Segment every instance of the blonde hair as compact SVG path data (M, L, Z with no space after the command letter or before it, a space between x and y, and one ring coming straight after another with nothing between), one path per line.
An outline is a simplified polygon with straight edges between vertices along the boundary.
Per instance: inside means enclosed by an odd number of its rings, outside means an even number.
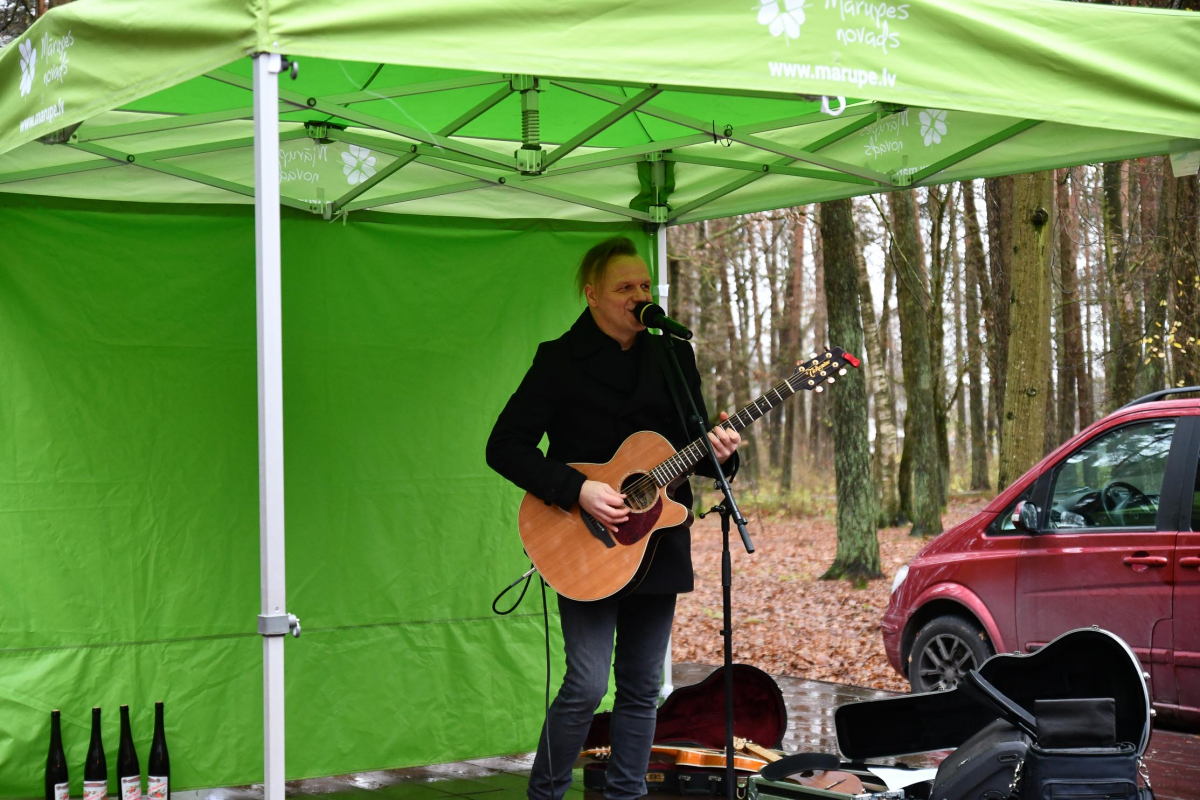
M624 236L615 236L604 240L588 250L583 257L578 268L576 280L578 295L583 297L586 285L596 285L603 277L609 261L616 256L638 256L638 251L632 240Z

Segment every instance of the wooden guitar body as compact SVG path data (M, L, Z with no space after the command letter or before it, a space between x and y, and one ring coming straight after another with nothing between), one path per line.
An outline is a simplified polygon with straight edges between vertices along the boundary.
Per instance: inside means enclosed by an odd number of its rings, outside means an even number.
M519 529L524 548L543 579L561 595L579 601L596 601L637 586L644 575L657 542L656 532L686 523L691 511L670 498L666 491L708 456L708 445L703 436L677 452L667 439L654 432L642 431L627 438L610 461L602 464L570 464L592 480L602 481L625 495L631 515L615 532L611 532L576 505L567 511L527 493L519 510ZM859 361L839 347L827 347L824 353L798 365L794 374L720 424L724 429L740 431L801 389L821 392L849 367L859 367Z
M665 488L657 486L647 473L677 452L668 440L655 432L643 431L632 435L624 441L611 460L602 464L579 463L570 465L592 480L601 481L627 496L626 502L630 507L629 519L619 527L616 533L607 532L597 523L586 520L577 503L569 512L527 493L519 510L519 531L526 552L542 577L561 595L579 601L594 601L608 597L626 588L634 588L644 573L643 563L648 550L655 544L654 532L682 524L689 518L689 510L667 496Z

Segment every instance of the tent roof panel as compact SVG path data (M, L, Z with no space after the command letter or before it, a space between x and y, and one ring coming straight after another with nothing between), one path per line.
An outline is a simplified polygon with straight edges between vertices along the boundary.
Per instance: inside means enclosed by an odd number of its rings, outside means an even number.
M359 209L379 198L412 213L452 206L456 214L533 216L532 206L552 216L680 221L755 207L763 209L903 186L1069 165L1121 154L1147 155L1200 149L1200 15L1033 0L917 0L868 4L839 0L792 9L778 3L749 9L734 0L633 4L612 0L559 4L543 0L463 0L457 3L344 0L333 7L304 0L191 0L166 6L137 0L87 0L54 10L0 55L0 95L0 190L110 199L113 181L130 180L139 199L186 203L198 196L241 203L251 181L250 50L273 48L301 62L299 81L280 80L285 202L320 213ZM544 167L518 161L525 75L535 76ZM183 177L204 187L173 195ZM95 158L110 158L114 167L92 169Z

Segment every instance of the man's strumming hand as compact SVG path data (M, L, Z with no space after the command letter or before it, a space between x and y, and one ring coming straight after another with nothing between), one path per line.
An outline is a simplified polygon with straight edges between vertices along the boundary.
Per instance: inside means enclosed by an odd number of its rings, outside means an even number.
M618 492L606 483L590 480L586 480L580 490L579 503L580 507L602 523L611 531L615 532L618 525L628 521L629 509L624 503L624 495Z

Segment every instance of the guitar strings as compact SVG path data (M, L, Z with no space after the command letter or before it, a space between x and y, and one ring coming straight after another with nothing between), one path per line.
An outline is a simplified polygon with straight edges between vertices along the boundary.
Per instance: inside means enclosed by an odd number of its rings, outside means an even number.
M625 494L638 493L649 490L652 484L655 489L659 488L658 482L653 476L654 472L667 463L701 443L701 438L697 438L684 448L650 470L627 488ZM758 400L748 404L727 420L714 427L734 428L734 421L753 407L758 409ZM781 402L786 399L779 394L779 389L785 385L790 391L789 396L799 390L792 386L790 378L784 380L767 392L762 395L760 399L764 399L772 390L781 398ZM795 377L802 377L800 374ZM753 417L750 422L754 421Z

